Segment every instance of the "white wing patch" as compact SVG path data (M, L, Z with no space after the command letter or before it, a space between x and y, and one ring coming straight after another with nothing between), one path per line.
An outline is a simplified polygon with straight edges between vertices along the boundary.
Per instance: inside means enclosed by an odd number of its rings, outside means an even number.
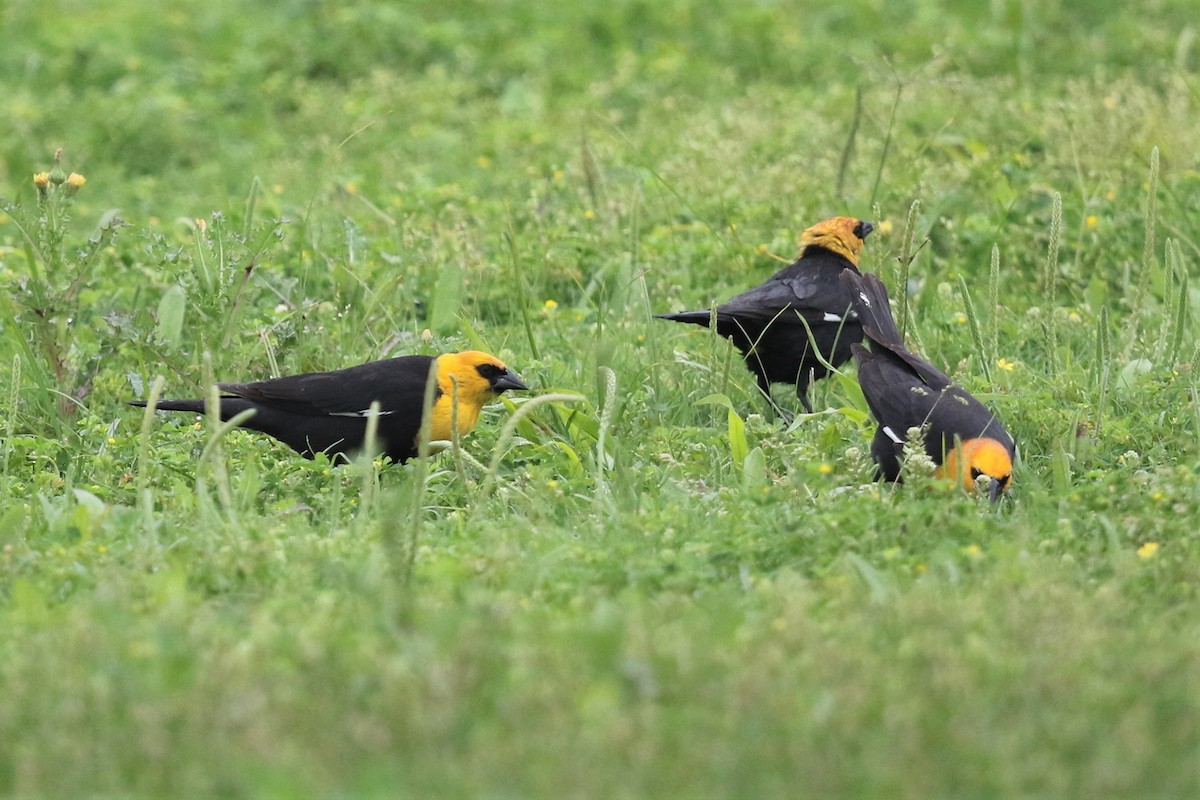
M905 441L896 434L892 428L888 426L883 426L882 429L887 437L897 444L901 444Z
M361 411L347 412L331 412L329 416L336 416L358 418L368 418L371 414L371 409L366 409ZM396 413L391 410L379 411L377 416L384 416Z
M823 321L828 322L842 322L842 317L835 313L825 312L823 316Z
M859 297L865 306L869 308L871 307L871 302L869 297L863 292L859 292Z

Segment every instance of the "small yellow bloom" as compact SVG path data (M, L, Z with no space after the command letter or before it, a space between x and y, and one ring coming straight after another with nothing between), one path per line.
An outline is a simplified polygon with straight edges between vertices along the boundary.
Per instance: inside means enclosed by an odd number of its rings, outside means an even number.
M589 209L584 212L584 217L589 220L593 220L596 216L594 210Z
M980 546L976 544L971 544L964 548L963 551L966 555L973 558L978 558L983 554Z
M960 312L955 315L955 321L959 324L965 324L968 320L967 316L964 313Z
M834 467L830 464L826 463L822 463L817 470L822 474L829 474L834 471Z
M107 442L110 445L114 445L118 442L117 441L114 437L108 437Z
M547 487L551 489L557 489L559 484L557 480L553 479L547 481Z
M1105 195L1105 199L1110 202L1115 200L1117 196L1117 192L1114 190L1109 190Z
M563 170L559 169L555 169L553 173L553 180L559 181L563 180L565 174Z
M1073 310L1068 313L1067 317L1069 321L1076 322L1082 321L1082 316L1076 311Z
M884 220L878 224L877 229L880 234L885 236L890 234L894 228L894 223L890 220Z
M343 189L349 194L358 194L358 189L356 183L352 182L348 182L343 185Z
M1159 549L1160 545L1157 542L1149 541L1139 547L1137 551L1136 550L1138 556L1143 559L1148 559L1154 556Z
M918 563L915 568L918 574L924 574L927 570L927 565L924 563Z
M82 175L73 171L66 179L66 185L70 188L77 190L83 186L86 182L86 178Z
M1093 230L1097 228L1099 223L1097 215L1089 215L1085 221L1086 226L1089 230Z
M206 232L207 226L206 221L202 218L195 218L195 224L198 230L202 233Z
M769 249L769 244L763 243L756 246L755 253L761 255L767 253Z
M557 308L558 304L555 300L551 299L547 299L544 303L544 309L548 311L552 311Z
M997 361L997 365L999 368L1009 372L1013 371L1015 367L1015 363L1010 361L1007 359L1002 357Z
M40 191L48 188L50 181L49 173L44 171L36 173L33 177L33 183Z
M491 167L492 163L491 159L486 156L479 156L476 160L477 166L481 168L486 169Z

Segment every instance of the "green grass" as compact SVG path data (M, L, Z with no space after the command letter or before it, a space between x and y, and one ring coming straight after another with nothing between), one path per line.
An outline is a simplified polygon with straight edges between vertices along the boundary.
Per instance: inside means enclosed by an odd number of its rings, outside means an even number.
M1190 797L1200 792L1200 424L1194 267L1200 260L1200 61L1192 3L735 2L248 4L216 0L204 6L9 2L0 11L0 371L0 794L16 797ZM1023 451L1012 497L996 508L920 478L898 489L871 482L870 424L852 372L814 387L819 414L782 428L725 342L649 316L722 299L770 275L806 225L841 212L876 221L863 261L905 299L909 338L1001 414ZM541 404L501 437L523 397L490 408L461 453L391 468L306 462L262 437L127 408L162 376L165 396L199 395L212 382L345 366L390 355L474 348L496 352L542 393L583 395ZM88 181L66 207L62 188L42 207L31 176L52 168L54 150Z

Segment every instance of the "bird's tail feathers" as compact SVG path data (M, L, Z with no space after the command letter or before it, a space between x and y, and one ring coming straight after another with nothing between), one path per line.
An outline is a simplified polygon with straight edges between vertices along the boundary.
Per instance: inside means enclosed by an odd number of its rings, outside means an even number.
M654 316L657 318L679 322L699 325L709 327L713 316L712 310L698 310L696 311L688 311L669 314L658 314Z
M155 410L192 412L201 414L205 412L205 402L202 400L161 400L155 404ZM140 407L145 407L148 402L140 400L129 401L129 405Z

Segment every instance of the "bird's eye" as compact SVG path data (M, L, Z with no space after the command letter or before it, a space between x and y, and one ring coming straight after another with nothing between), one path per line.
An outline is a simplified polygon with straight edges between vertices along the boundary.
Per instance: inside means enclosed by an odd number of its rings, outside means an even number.
M504 370L494 364L487 363L476 366L476 369L479 375L487 380L491 381L503 374Z

